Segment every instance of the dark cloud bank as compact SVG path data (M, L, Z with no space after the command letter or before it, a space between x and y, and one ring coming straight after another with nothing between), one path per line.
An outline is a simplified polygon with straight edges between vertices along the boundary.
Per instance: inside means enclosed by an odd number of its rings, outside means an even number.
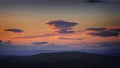
M116 4L120 4L119 0L115 0L115 2L113 2L105 0L0 0L0 5L19 5L17 4L22 5L29 4L29 5L33 4L32 5L38 4L39 5L44 5L42 4L47 5L49 5L57 3L58 4L67 4L76 3L74 4L79 3L107 3L112 4L110 3Z
M105 28L88 28L85 30L97 31L101 31L107 29Z
M93 32L88 33L88 35L96 36L105 37L118 37L120 34L120 28L89 28L85 29Z
M103 0L87 0L83 2L92 3L107 3L107 1Z

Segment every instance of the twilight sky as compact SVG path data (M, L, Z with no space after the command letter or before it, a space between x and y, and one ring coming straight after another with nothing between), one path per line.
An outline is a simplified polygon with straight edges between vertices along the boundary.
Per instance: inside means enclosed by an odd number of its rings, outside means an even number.
M49 50L47 49L54 50L72 50L81 49L104 50L116 51L120 51L120 5L119 0L113 0L115 1L109 0L105 0L102 2L88 2L85 0L35 0L0 0L1 5L0 8L0 50Z

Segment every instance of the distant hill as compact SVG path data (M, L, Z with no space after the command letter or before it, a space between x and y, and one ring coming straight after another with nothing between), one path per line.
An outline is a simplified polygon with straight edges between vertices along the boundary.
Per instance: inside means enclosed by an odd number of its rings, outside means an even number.
M120 58L115 56L108 56L95 54L89 53L80 52L74 51L76 52L64 52L48 53L44 53L36 55L28 56L11 57L7 58L9 57L0 60L0 68L6 68L10 67L11 68L120 68Z
M57 52L61 52L61 50L0 50L0 56L3 56L1 55L5 56L6 54L7 56L11 55L9 56L13 55L16 56L14 55L18 56L22 56L35 55L41 53L48 53Z

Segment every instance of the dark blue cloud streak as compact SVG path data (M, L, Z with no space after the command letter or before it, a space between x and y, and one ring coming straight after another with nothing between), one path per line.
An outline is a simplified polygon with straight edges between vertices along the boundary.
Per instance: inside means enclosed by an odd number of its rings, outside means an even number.
M4 31L15 32L16 33L20 33L24 31L21 29L4 29Z

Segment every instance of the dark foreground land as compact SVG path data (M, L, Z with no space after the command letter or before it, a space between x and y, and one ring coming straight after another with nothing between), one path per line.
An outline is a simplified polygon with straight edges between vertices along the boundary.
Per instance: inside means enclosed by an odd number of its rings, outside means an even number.
M47 53L41 54L30 56L13 57L8 57L0 60L0 68L120 68L120 58L116 56L110 56L100 55L88 53L80 52L59 52L57 53Z

